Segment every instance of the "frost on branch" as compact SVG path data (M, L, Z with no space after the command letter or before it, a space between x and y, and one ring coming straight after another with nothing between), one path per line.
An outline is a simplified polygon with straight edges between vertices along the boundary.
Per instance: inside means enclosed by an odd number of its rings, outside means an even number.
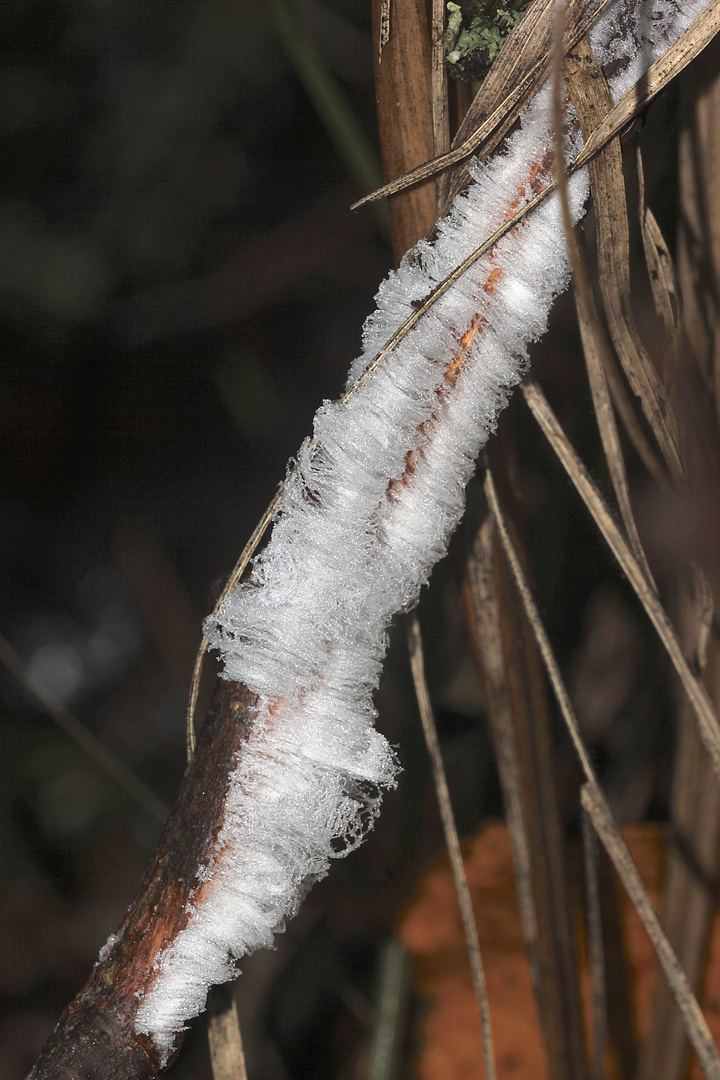
M373 691L378 681L392 615L412 607L464 511L464 489L500 409L525 370L528 344L544 332L552 300L568 283L568 261L557 199L551 197L475 264L366 379L360 378L369 360L440 281L550 180L552 173L551 93L546 86L523 113L520 128L490 162L471 166L472 184L456 201L433 243L422 241L380 288L377 310L365 325L364 351L350 369L355 391L343 402L326 402L316 415L313 438L301 446L267 547L255 563L251 581L233 590L219 614L207 621L206 635L223 657L225 678L242 682L257 699L248 736L230 781L223 825L187 910L187 924L157 959L154 975L138 1006L135 1027L166 1058L186 1020L203 1009L208 986L234 976L234 961L261 946L269 946L312 883L326 874L330 860L359 842L376 812L380 789L393 783L396 766L392 750L374 727ZM618 97L706 5L701 2L676 4L663 0L636 5L624 0L609 7L592 35L599 60L614 60L613 94ZM579 172L569 183L574 220L581 216L587 195L587 177ZM573 111L566 112L568 154L576 153L582 143Z

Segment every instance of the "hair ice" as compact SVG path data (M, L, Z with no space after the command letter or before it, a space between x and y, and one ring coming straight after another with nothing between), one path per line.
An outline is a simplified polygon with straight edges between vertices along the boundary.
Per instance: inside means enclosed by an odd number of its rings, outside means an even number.
M397 763L385 739L375 730L373 701L392 615L412 607L463 513L465 486L502 406L525 370L528 344L543 334L552 300L568 284L569 268L558 199L554 194L505 237L455 284L345 402L325 402L315 417L313 438L305 442L290 473L268 546L255 561L251 582L233 589L219 613L206 622L206 636L223 657L225 678L240 681L258 696L250 735L231 780L224 823L209 865L201 868L202 900L191 907L186 927L159 956L153 978L138 1006L135 1030L150 1036L165 1059L187 1019L202 1011L209 986L234 976L234 960L271 943L312 883L326 874L330 861L359 842L376 813L379 789L393 783ZM350 368L350 384L429 292L533 194L533 183L548 181L552 157L552 99L547 84L522 113L520 127L490 161L471 164L472 184L456 200L433 242L421 241L379 288L376 311L364 325L363 352ZM601 17L590 36L598 59L617 61L610 89L617 99L706 5L702 2L616 0ZM569 181L573 219L582 215L589 188L584 171ZM572 134L567 152L577 153L582 139Z

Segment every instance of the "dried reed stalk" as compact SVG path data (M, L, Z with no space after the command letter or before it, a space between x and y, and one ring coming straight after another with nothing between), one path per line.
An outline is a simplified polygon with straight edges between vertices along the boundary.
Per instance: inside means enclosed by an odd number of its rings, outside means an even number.
M714 42L696 66L692 84L683 88L682 128L680 136L680 185L679 286L682 299L685 340L701 369L717 419L720 360L718 310L720 261L720 217L717 212L718 174L720 167L720 131L717 120L720 107L719 48ZM681 704L671 804L672 843L669 850L662 902L663 925L696 994L700 990L708 949L711 920L716 903L715 888L720 850L720 792L707 754L701 742L692 713L685 703ZM678 612L684 643L716 705L720 700L720 647L711 627L715 604L697 574L692 585L679 583ZM689 1047L681 1019L664 983L657 984L650 1034L644 1056L642 1076L648 1080L681 1080L686 1073ZM655 242L659 255L647 257L657 301L665 326L678 315L677 283L669 254ZM671 347L665 366L675 379L684 377L675 352L679 345L668 332ZM650 222L650 245L660 230Z
M495 751L510 837L524 936L533 972L535 990L551 1074L557 1078L585 1076L585 1061L573 926L566 877L566 857L551 744L549 707L541 662L529 623L509 578L491 515L469 530L466 526L467 542L464 594L468 625ZM496 448L497 471L502 475L502 460L512 456L507 437ZM505 483L507 493L513 484Z
M448 786L427 684L425 678L422 638L417 614L413 612L407 618L407 635L413 681L426 744L430 758L434 782L442 823L445 841L459 903L475 994L480 1015L483 1047L483 1058L486 1080L496 1080L491 1018L479 938Z

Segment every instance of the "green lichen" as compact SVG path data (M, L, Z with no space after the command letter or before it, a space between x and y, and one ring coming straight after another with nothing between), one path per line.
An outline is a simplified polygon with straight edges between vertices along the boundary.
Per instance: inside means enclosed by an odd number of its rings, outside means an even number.
M450 1L447 5L448 23L445 38L445 59L449 74L466 81L483 79L502 46L528 7L530 0L464 0L463 4Z

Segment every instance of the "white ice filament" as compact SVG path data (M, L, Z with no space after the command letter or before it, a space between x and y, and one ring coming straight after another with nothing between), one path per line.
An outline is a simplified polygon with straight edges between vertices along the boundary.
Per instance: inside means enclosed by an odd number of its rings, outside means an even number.
M544 332L552 300L568 284L569 270L558 201L554 194L505 237L446 293L346 403L326 402L316 414L313 437L302 445L267 547L255 562L252 583L238 587L206 627L207 638L222 653L225 677L244 683L259 699L250 738L233 775L224 824L210 865L200 869L205 885L183 931L159 957L155 976L137 1010L136 1030L150 1036L165 1057L187 1019L203 1009L208 986L232 977L234 960L261 946L269 946L312 883L324 875L338 847L355 845L373 818L380 788L392 784L396 765L387 741L374 729L373 691L378 682L390 619L413 605L463 513L465 486L502 406L525 370L528 344ZM549 180L552 166L551 93L545 86L523 113L520 128L488 163L471 165L472 184L456 201L432 244L422 241L380 288L377 309L364 326L364 351L350 369L351 382L430 291ZM705 1L619 0L605 11L591 37L598 59L620 61L610 87L617 99L705 6ZM569 181L573 219L581 217L588 191L584 171ZM567 153L577 153L582 141L578 133L571 135Z

